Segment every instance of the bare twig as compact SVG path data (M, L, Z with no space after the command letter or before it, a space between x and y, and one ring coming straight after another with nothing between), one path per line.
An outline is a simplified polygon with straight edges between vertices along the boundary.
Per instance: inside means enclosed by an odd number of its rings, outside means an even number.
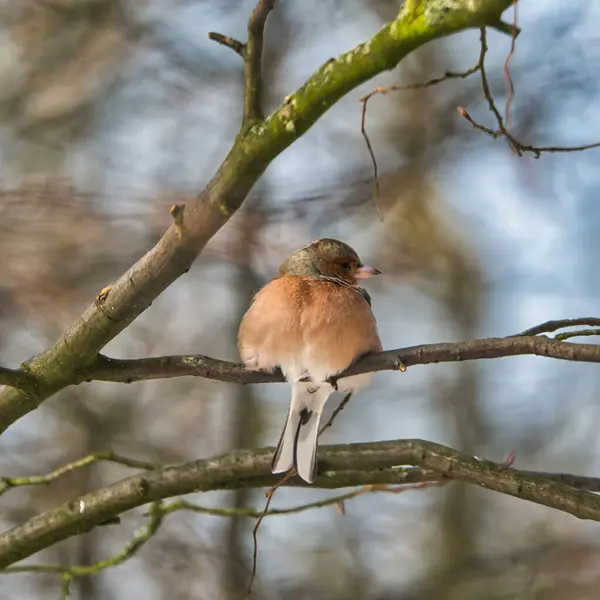
M514 23L508 23L501 20L496 20L498 21L488 23L488 26L512 37L517 37L521 34L521 30L518 26L517 28Z
M148 523L143 527L135 532L134 536L121 552L91 565L68 565L38 564L8 567L2 570L2 574L19 573L35 573L42 574L55 573L61 575L62 582L61 593L63 598L69 598L69 587L73 578L80 576L95 574L108 568L120 565L135 554L156 532L160 526L164 517L161 502L154 502L151 506Z
M457 109L458 114L464 118L475 128L495 138L502 136L500 133L490 128L484 126L475 121L467 111L463 107L459 106Z
M166 505L162 511L166 514L182 510L230 518L233 517L246 517L254 519L258 519L273 516L278 516L298 513L319 508L327 507L340 501L349 500L364 493L363 488L344 494L326 498L322 500L292 507L279 509L276 508L265 511L260 511L253 508L240 508L208 507L199 505L185 501L175 501ZM372 491L379 491L374 487Z
M536 147L522 143L508 131L508 120L510 116L510 103L514 94L513 86L508 69L508 65L513 54L516 37L518 30L513 28L511 50L505 64L505 74L508 78L509 86L509 92L507 100L507 124L505 125L504 120L494 101L489 85L484 60L487 50L486 32L485 27L480 29L481 33L480 38L481 43L480 62L480 73L483 94L488 104L490 110L493 114L497 123L497 129L489 128L479 123L460 105L457 109L458 114L464 118L476 129L494 138L504 138L513 152L520 157L525 153L532 153L535 158L540 158L542 153L553 153L576 152L600 147L600 142L576 146L556 146ZM515 20L517 7L515 2Z
M264 518L269 512L270 505L273 499L276 490L296 475L294 468L288 472L274 485L267 491L266 496L267 499L263 510L263 514L258 517L252 533L253 542L252 565L251 573L247 590L247 597L251 596L253 584L257 573L258 545L258 532L261 524Z
M530 328L512 337L524 337L535 336L546 333L552 333L560 329L577 326L600 327L600 318L594 317L582 317L578 318L568 319L550 320Z
M517 22L518 24L518 0L515 0L513 5L514 15L510 49L504 64L504 73L507 86L507 96L505 108L506 125L506 129L509 130L511 121L510 116L510 110L512 102L514 98L514 84L510 72L510 64L515 52L516 40L518 33Z
M216 32L209 32L208 36L210 40L217 42L219 44L229 48L245 59L246 45L239 41L229 36L226 36Z
M275 0L258 0L248 22L248 42L244 44L228 36L213 32L208 33L210 39L233 50L244 59L244 70L245 88L242 130L246 130L253 122L263 119L261 104L263 38L266 21L275 4Z
M501 113L496 106L490 89L485 66L485 57L488 50L486 30L485 28L480 28L480 44L481 48L479 61L480 65L480 75L483 94L488 103L489 109L494 115L497 121L499 129L502 135L506 135L507 133Z
M447 71L442 75L424 82L420 82L409 84L396 84L391 86L383 87L378 86L373 90L359 99L359 102L366 104L374 95L385 95L391 92L398 91L403 91L427 88L434 86L446 81L454 79L464 79L479 71L480 64L479 62L472 67L464 71L460 72Z
M137 460L122 456L112 452L104 452L89 455L83 458L65 465L47 474L34 476L22 477L0 477L0 496L9 489L22 486L45 485L55 481L65 475L74 471L85 467L95 462L110 462L136 469L149 470L159 468L159 465Z
M585 330L580 330L568 332L561 333L554 336L554 340L555 339L562 341L576 337L600 336L600 329L587 329Z
M321 500L309 503L286 508L274 508L264 511L260 511L253 508L238 508L208 507L199 505L185 501L175 501L168 504L163 507L162 511L165 515L182 510L229 518L234 517L246 517L254 519L262 519L266 517L294 514L320 508L328 507L342 501L347 501L364 494L392 490L388 486L373 484L364 486L347 493L325 498ZM403 489L412 489L409 482ZM290 473L284 477L292 477ZM286 484L284 480L280 485Z
M372 196L372 202L381 220L383 220L383 216L377 202L379 194L379 186L378 167L376 159L369 136L366 130L366 123L367 105L370 99L376 95L384 95L394 91L402 91L427 88L452 79L464 79L468 77L479 70L481 64L477 64L464 72L447 72L443 75L424 82L409 84L398 84L386 87L379 86L369 93L359 99L362 104L361 119L361 133L365 141L371 160L373 167L373 172L374 188Z
M536 147L524 144L518 141L513 137L511 135L511 142L517 145L518 148L521 153L527 152L533 154L535 158L540 158L541 154L546 153L561 153L578 152L596 148L600 148L600 142L598 142L576 146L542 146Z
M318 433L319 437L329 428L332 426L334 421L342 410L343 410L351 398L353 393L347 393L340 403L332 413L328 421L323 425Z
M259 0L252 13L248 23L248 40L245 51L245 74L244 123L247 126L256 120L263 118L261 105L262 81L262 59L264 30L267 18L274 7L275 0Z
M373 173L374 189L372 195L372 203L380 219L383 220L383 213L382 213L378 203L379 189L378 164L366 129L366 117L368 97L363 103L361 114L361 133L365 141L373 166Z

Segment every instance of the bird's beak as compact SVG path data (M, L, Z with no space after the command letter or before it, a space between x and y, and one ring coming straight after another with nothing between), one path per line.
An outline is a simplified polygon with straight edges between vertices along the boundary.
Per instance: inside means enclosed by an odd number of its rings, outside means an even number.
M381 274L381 271L373 267L366 265L362 265L364 266L359 267L355 273L355 277L358 279L362 279L369 278Z

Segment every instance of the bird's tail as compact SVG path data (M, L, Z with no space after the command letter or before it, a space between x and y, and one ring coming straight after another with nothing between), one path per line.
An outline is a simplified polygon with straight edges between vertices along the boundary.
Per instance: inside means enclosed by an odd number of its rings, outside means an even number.
M292 398L285 425L273 457L272 466L272 473L283 473L294 467L301 478L309 483L313 483L316 473L316 459L318 432L324 406L329 396L333 390L329 384L322 384L317 387L314 383L292 382Z

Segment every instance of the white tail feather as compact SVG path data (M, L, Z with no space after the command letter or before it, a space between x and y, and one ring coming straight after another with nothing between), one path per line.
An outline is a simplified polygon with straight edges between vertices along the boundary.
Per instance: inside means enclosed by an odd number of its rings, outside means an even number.
M295 466L300 477L309 483L313 483L316 473L316 457L318 433L323 409L328 398L333 390L329 384L322 384L315 390L315 383L292 382L292 398L285 425L272 461L272 473L283 473Z

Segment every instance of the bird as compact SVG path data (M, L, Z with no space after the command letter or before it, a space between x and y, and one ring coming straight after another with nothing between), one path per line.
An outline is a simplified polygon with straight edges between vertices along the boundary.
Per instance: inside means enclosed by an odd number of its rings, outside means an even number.
M353 363L367 354L381 352L382 347L368 292L360 285L359 280L382 274L379 270L363 264L355 250L342 241L331 238L320 238L295 251L282 262L275 277L255 295L240 324L238 335L238 348L246 369L273 372L278 366L291 387L292 396L284 427L272 459L271 472L284 474L293 468L305 482L313 483L316 475L319 426L326 401L334 391L356 393L370 383L372 372L335 380L336 376L342 373Z

